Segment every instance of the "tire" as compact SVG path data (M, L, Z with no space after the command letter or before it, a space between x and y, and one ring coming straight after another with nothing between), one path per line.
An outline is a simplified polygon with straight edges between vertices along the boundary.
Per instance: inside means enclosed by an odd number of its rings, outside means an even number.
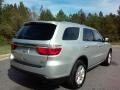
M83 62L79 60L79 61L76 62L73 68L69 77L67 81L67 84L70 88L75 89L82 87L83 84L85 80L86 74L86 66ZM80 79L81 77L81 81ZM80 76L80 74L81 74L81 75Z
M105 66L109 66L111 64L112 56L112 51L109 51L108 55L107 55L106 59L102 64Z

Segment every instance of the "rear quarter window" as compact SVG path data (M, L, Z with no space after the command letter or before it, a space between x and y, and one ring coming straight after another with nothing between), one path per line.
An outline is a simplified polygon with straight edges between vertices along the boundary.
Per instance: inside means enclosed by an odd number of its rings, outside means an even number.
M21 29L16 33L15 38L20 39L35 40L50 40L52 37L55 31L56 27L57 26L53 24L43 23L29 23L25 24L22 28L21 26Z
M63 37L62 39L65 40L77 40L79 36L79 28L77 27L70 27L66 28L64 32Z

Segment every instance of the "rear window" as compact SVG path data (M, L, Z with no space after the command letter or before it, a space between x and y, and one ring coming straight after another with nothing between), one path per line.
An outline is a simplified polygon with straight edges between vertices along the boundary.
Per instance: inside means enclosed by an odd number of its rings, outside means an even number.
M29 23L25 24L22 28L21 26L21 29L16 33L15 38L20 39L35 40L50 40L52 37L54 33L56 26L57 25L45 23Z

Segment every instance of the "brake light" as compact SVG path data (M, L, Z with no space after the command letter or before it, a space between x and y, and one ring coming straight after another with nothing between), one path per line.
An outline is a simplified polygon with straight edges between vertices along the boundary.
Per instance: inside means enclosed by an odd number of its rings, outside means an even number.
M37 47L36 50L40 55L58 55L60 53L61 49L62 48L51 48L41 47Z
M13 44L11 44L11 49L14 50L16 49L17 45Z

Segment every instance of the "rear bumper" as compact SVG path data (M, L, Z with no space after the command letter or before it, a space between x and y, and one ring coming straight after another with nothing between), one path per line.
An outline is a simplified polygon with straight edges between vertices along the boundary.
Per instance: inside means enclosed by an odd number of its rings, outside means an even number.
M55 79L63 77L69 76L69 72L70 74L69 70L66 69L68 69L68 65L63 65L59 63L57 64L58 63L54 64L51 64L51 62L47 62L49 63L45 65L47 66L42 67L38 67L27 65L25 65L15 61L16 60L11 60L10 62L11 66L12 66L18 69L32 73L37 74L41 76L41 75L47 79Z

